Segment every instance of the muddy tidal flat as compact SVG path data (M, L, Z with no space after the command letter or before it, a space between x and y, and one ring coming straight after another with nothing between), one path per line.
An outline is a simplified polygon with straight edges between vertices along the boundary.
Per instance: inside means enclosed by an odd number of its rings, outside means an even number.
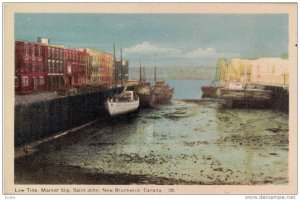
M192 101L174 100L171 104L151 109L142 109L135 113L125 116L112 119L100 119L92 125L86 128L40 145L35 153L23 156L15 159L15 184L160 184L200 184L248 185L259 184L288 184L288 114L266 110L231 109L224 107L219 102L206 100Z

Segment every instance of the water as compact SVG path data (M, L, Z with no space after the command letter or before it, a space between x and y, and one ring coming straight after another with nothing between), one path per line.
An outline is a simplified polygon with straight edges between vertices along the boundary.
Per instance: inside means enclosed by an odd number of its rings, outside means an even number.
M201 99L202 94L201 87L210 85L211 81L212 80L168 80L167 82L170 86L174 88L174 93L173 98L176 99Z
M261 184L288 184L288 118L286 114L265 110L229 109L215 101L201 100L174 100L168 105L162 105L152 109L144 109L132 114L113 119L101 119L91 127L70 134L48 143L41 145L36 153L15 160L15 182L27 184L160 184L238 184L242 185ZM188 98L177 91L187 92L190 98L200 99L200 81L167 81L177 92L174 98Z

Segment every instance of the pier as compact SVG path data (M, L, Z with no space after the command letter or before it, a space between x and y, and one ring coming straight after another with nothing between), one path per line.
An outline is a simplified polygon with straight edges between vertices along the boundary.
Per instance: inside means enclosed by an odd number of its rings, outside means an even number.
M61 96L35 101L34 100L21 103L15 105L15 121L14 130L15 146L26 144L39 139L70 129L80 126L97 118L106 117L106 112L104 108L104 100L109 96L122 91L123 87L114 87L106 89L97 89L79 90L71 95Z

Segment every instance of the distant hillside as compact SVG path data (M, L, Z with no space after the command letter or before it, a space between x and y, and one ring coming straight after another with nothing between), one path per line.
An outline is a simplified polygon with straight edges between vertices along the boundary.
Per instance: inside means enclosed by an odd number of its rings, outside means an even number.
M171 80L204 80L213 79L215 74L215 67L163 67L157 67L157 79ZM129 79L139 79L139 67L130 67L129 70ZM153 68L147 68L145 69L146 73L146 79L151 80L152 80L154 76L153 73Z

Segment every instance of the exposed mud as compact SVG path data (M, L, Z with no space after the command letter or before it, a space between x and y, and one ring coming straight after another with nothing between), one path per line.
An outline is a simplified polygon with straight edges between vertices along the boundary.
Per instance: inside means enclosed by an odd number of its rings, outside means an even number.
M137 113L111 120L100 120L93 126L39 146L38 151L34 154L15 159L15 183L38 184L169 184L214 184L235 185L264 184L288 184L288 118L285 114L264 110L228 109L222 107L218 102L210 101L194 101L175 101L171 104L152 109L141 110Z

